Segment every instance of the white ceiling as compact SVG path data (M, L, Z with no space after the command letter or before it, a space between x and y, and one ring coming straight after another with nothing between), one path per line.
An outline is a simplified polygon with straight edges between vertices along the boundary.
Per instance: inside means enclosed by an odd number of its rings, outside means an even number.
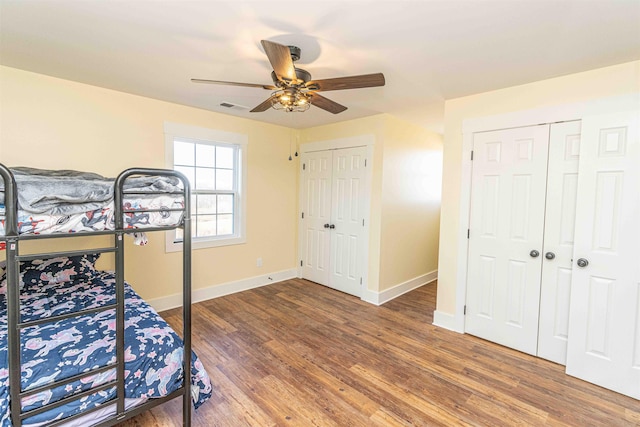
M343 0L339 1L202 1L0 0L0 64L12 67L181 104L297 128L305 128L385 112L439 132L443 129L444 100L567 74L640 59L640 0L622 0L402 1ZM317 79L381 72L386 74L386 87L327 92L323 95L350 108L337 116L313 107L305 113L287 114L273 109L263 113L229 110L219 105L223 101L252 108L271 95L264 89L193 84L191 78L270 84L270 65L260 46L261 38L302 47L302 58L296 65L309 71Z

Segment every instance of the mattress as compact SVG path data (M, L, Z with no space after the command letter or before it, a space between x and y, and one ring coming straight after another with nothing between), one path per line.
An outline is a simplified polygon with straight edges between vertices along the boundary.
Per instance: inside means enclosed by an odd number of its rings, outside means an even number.
M22 387L25 391L82 373L96 367L115 364L115 312L111 309L99 313L83 314L62 320L24 329L21 335ZM183 343L179 337L151 306L141 299L129 285L125 283L125 396L130 404L168 395L182 386L182 378ZM97 256L86 255L77 257L65 257L27 262L21 266L21 322L98 307L115 303L115 278L114 273L96 270L94 266ZM72 383L43 391L23 399L21 403L24 412L115 380L115 368L98 374L93 374ZM6 278L2 278L0 286L0 426L5 427L11 426L9 404L6 287ZM45 425L49 422L67 417L97 406L109 407L116 396L115 386L26 419L24 425ZM190 377L193 404L197 408L211 396L211 382L200 360L192 352ZM91 425L87 420L84 425Z

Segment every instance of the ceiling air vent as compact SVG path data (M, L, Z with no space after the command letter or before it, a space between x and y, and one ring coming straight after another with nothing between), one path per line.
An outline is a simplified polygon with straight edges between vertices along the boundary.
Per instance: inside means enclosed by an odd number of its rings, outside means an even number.
M244 106L231 103L227 102L223 102L219 104L221 105L219 106L234 110L242 111L246 111L250 109L249 108Z

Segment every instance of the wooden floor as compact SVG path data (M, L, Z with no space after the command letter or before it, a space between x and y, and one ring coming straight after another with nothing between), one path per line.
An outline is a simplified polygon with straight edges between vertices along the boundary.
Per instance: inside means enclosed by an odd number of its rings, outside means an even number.
M426 285L377 308L354 297L302 280L291 280L193 305L194 347L208 371L214 385L214 397L193 415L193 426L441 426L474 425L484 426L543 425L592 426L640 426L640 402L565 375L561 366L466 335L457 334L431 325L435 306L436 284ZM142 414L120 426L181 426L181 403L173 401ZM179 327L181 311L173 310L162 314L175 328Z

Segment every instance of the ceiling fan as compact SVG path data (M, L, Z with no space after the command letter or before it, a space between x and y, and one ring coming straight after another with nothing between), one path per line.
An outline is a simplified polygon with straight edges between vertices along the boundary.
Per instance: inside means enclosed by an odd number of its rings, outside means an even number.
M344 111L348 108L319 94L317 92L385 86L385 76L381 73L316 80L312 80L311 75L308 71L295 67L293 63L300 58L300 48L293 46L288 46L262 39L261 43L273 69L271 75L274 85L268 85L200 79L191 79L192 82L259 88L274 91L269 98L251 110L251 112L264 112L271 107L289 112L307 110L311 104L331 113L336 114Z

